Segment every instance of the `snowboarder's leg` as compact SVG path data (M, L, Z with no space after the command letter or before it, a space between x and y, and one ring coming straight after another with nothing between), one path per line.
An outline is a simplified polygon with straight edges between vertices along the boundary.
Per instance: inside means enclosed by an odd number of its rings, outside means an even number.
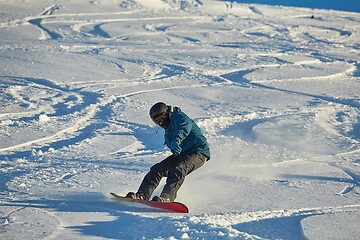
M145 196L145 200L149 200L152 194L155 190L159 184L162 178L167 176L168 174L169 169L171 169L174 165L174 157L173 155L168 157L159 163L155 164L150 170L144 178L138 190L138 192L143 194Z
M207 158L203 155L199 153L194 153L196 154L192 154L184 156L178 156L177 163L175 167L168 171L167 181L162 192L160 196L163 198L167 198L171 201L174 201L177 195L177 192L183 183L186 175L190 174L192 172L203 165L206 162Z

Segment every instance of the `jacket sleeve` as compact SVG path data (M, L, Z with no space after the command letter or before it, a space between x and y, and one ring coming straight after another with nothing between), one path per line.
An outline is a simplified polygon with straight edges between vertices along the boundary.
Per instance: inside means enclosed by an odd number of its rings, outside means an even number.
M181 144L184 139L188 136L191 131L193 124L192 120L184 114L183 113L179 113L175 116L175 127L173 133L173 139L171 140L177 140L175 141L179 144Z

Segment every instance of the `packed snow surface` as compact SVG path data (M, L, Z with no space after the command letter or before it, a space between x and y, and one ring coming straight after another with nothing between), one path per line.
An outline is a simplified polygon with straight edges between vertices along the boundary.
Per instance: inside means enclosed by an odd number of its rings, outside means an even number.
M360 13L245 4L207 0L49 0L1 0L0 5L0 166L0 239L283 239L358 239L360 232L360 64ZM185 203L190 209L190 214L173 214L122 205L112 199L108 192L124 194L137 188L150 167L170 154L163 144L163 130L153 124L148 115L149 108L159 100L180 107L201 127L211 146L212 158L201 168L188 176L176 200Z

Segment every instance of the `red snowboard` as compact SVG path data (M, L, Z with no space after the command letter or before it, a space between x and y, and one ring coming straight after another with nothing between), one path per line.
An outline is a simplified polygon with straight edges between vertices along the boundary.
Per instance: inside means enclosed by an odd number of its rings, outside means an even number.
M149 207L159 209L170 212L187 213L189 212L188 208L183 204L178 202L159 202L153 201L141 200L123 197L124 196L120 196L114 193L110 193L111 195L115 197L115 199L121 202L126 203L136 203L148 206Z

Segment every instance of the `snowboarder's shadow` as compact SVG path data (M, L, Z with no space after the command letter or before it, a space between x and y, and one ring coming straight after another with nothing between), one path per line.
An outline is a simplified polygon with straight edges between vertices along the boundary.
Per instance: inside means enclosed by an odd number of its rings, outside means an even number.
M49 215L56 216L58 212L67 212L73 220L77 219L76 214L78 213L82 215L79 219L89 216L89 221L85 222L81 222L77 225L65 226L62 228L74 230L84 236L95 236L114 239L135 239L139 238L139 233L145 233L147 238L155 233L157 237L158 231L150 232L148 228L154 224L158 224L161 219L166 219L174 222L171 217L172 214L159 210L140 207L129 206L120 203L110 197L105 196L101 193L80 193L78 194L67 194L58 198L48 199L44 198L36 199L14 200L0 203L0 206L13 207L33 208L38 209L44 212L49 212ZM91 221L101 215L101 220ZM96 213L95 218L93 213ZM176 224L171 222L171 225Z

